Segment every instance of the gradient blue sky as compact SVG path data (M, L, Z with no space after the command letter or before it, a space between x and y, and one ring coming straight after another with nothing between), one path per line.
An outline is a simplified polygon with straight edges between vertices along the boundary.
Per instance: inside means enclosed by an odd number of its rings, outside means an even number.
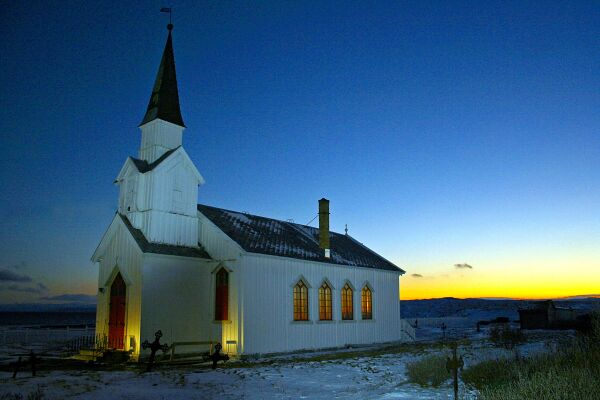
M198 202L303 223L316 216L318 198L330 198L332 229L341 232L347 223L351 234L408 271L403 281L404 298L446 295L517 296L525 297L576 294L600 287L600 4L596 2L320 2L218 2L174 1L174 44L183 118L187 126L183 144L207 182L200 190ZM143 117L166 37L167 16L158 12L165 2L30 2L3 2L0 30L0 173L2 185L0 224L0 303L32 302L62 294L95 294L97 270L88 260L115 212L118 191L112 183L127 155L136 155L140 139L137 126ZM534 291L531 284L543 273L546 281ZM455 263L469 263L473 269L456 269Z

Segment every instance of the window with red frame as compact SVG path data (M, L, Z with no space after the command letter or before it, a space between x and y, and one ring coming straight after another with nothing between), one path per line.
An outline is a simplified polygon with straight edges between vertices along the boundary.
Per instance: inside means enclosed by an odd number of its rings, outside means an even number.
M228 272L223 268L218 271L216 275L215 308L215 320L219 321L228 320Z

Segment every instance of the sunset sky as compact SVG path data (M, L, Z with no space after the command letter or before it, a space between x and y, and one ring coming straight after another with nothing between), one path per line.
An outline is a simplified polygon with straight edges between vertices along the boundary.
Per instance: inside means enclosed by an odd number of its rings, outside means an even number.
M318 198L331 199L331 230L348 233L407 271L401 280L401 299L453 296L539 298L600 293L600 4L596 2L347 2L258 2L174 1L173 37L182 112L186 126L184 147L206 180L199 193L199 203L307 224L316 215ZM168 17L158 12L165 2L37 2L4 2L0 30L0 175L3 188L0 200L0 303L91 302L97 290L97 269L89 260L116 209L118 190L112 183L128 154L136 156L141 136L137 127L144 114L165 41Z

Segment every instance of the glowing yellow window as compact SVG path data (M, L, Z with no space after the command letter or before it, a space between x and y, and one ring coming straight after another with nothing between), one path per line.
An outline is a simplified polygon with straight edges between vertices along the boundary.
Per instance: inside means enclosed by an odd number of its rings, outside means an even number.
M294 287L293 292L294 320L299 321L308 321L308 289L304 282L300 280Z
M319 320L332 320L332 293L331 289L327 283L323 283L319 290Z
M347 282L341 291L342 299L342 320L353 320L353 291Z
M369 287L365 286L362 290L361 302L362 316L362 320L368 320L372 319L372 293Z

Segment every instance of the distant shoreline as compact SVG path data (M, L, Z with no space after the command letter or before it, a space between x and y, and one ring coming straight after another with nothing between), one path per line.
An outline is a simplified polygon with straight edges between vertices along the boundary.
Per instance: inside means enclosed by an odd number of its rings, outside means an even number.
M49 311L45 311L0 311L0 327L32 326L39 327L86 326L91 326L95 325L96 319L95 310L89 310Z

